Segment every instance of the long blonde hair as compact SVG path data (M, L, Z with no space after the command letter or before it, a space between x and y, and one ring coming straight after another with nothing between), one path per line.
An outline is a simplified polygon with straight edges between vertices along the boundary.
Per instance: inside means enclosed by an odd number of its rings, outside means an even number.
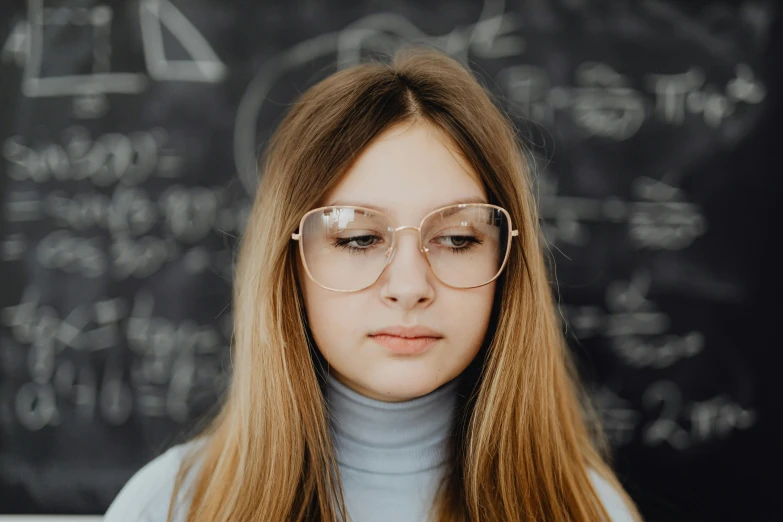
M552 292L532 178L523 146L511 122L468 68L438 50L416 46L399 50L389 61L366 62L336 72L307 90L290 108L268 144L261 166L261 180L240 244L234 281L231 383L217 416L197 438L203 443L184 460L176 481L174 499L184 493L185 476L192 473L187 521L348 521L328 425L321 356L312 342L296 271L297 247L290 239L303 213L315 207L375 137L397 123L421 120L442 130L479 175L492 202L507 209L519 234L497 286L491 321L483 346L462 379L449 466L434 501L431 521L557 521L592 522L609 518L589 478L589 467L615 488L637 519L642 519L610 467L610 449L565 343ZM177 503L171 502L170 522Z

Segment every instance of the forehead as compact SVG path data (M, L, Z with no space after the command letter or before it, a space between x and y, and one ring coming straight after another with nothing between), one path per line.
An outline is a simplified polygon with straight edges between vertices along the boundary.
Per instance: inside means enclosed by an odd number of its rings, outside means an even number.
M414 223L436 208L460 202L488 202L485 192L474 169L457 153L456 148L442 132L429 124L415 123L406 123L388 130L373 141L360 155L339 183L324 198L324 206L341 204L346 205L364 206L381 210L399 222Z

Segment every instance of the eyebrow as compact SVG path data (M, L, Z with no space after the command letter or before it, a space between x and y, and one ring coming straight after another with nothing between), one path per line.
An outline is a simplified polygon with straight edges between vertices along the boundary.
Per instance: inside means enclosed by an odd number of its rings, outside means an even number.
M388 214L392 213L390 209L380 206L365 203L344 201L338 200L323 206L355 206L368 208L374 210ZM489 204L484 197L471 197L469 198L462 198L449 202L444 203L431 208L430 211L449 206L461 204L480 203Z

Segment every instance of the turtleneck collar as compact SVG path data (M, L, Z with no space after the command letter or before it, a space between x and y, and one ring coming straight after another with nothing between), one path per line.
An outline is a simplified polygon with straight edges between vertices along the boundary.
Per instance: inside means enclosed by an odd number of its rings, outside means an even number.
M453 427L458 385L461 375L426 395L402 402L386 402L367 397L349 388L335 378L332 374L328 374L326 381L326 398L329 408L330 422L337 459L341 465L373 473L386 474L412 473L429 469L442 464L448 457L448 439Z

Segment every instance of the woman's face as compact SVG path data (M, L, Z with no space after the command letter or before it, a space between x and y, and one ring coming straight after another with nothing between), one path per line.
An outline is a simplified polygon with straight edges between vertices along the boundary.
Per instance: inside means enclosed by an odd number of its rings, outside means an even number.
M419 250L418 235L411 228L398 232L396 254L381 276L372 286L358 292L336 292L319 287L308 277L298 256L298 270L313 338L319 350L330 366L330 372L342 383L365 396L385 401L408 400L431 392L459 375L474 358L480 348L488 326L496 282L470 289L456 289L440 282ZM474 170L450 148L448 138L431 125L416 123L396 126L377 138L360 156L337 186L325 196L322 207L336 204L380 207L399 226L407 225L418 226L424 216L433 210L456 202L478 198L488 202ZM376 341L370 334L381 329L398 325L429 327L442 336L423 352L413 355L397 355Z

